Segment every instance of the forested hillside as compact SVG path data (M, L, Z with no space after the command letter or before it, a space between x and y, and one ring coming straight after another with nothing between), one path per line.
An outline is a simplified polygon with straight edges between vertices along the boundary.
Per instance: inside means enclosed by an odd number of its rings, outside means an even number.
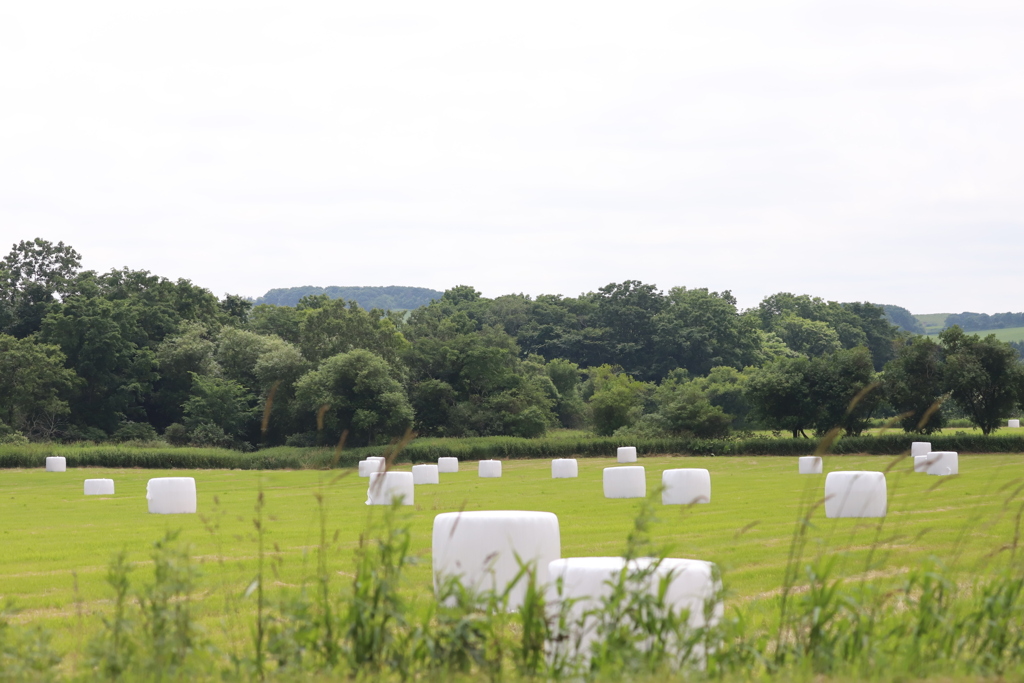
M296 306L303 297L321 295L325 295L331 299L341 299L345 301L355 301L361 308L368 309L376 308L383 310L411 310L426 305L442 296L442 292L426 288L401 286L365 287L322 287L306 286L299 287L271 289L264 296L257 299L255 304L269 304L281 306Z
M245 450L268 445L334 443L346 433L350 445L384 443L411 428L420 434L443 436L506 435L532 437L559 426L631 438L673 436L720 437L738 429L760 427L798 436L840 428L851 436L861 433L873 415L895 415L906 431L929 433L942 426L952 410L988 432L1016 410L1024 390L1024 374L1016 349L991 337L981 339L954 326L936 340L903 332L888 321L883 307L863 302L838 302L788 293L775 293L750 310L739 310L731 293L624 281L576 296L511 294L489 300L470 286L458 286L408 315L369 308L322 294L306 295L293 306L253 303L235 295L221 299L192 283L125 268L104 273L80 270L80 256L72 247L39 240L18 243L0 264L0 440L150 440L160 435L170 444L228 445Z

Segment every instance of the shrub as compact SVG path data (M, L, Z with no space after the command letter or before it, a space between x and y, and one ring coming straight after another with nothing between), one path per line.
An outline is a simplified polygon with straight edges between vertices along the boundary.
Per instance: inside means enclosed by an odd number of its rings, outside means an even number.
M149 424L129 421L121 422L119 427L112 436L111 440L122 443L129 441L145 442L157 440L157 434L154 428Z
M164 431L164 440L170 445L179 447L188 445L190 440L187 428L183 425L179 423L171 423Z

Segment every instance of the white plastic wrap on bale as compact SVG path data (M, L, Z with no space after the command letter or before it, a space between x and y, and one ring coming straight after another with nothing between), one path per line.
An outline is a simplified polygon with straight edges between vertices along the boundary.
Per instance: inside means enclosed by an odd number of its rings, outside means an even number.
M412 473L415 485L439 484L439 470L438 465L432 464L421 464L412 466Z
M195 513L197 508L197 495L195 479L190 477L151 478L147 484L147 498L149 512L155 514L180 514Z
M359 475L361 477L369 477L373 473L384 471L386 465L384 459L374 457L359 461L358 465Z
M1008 428L1020 428L1020 420L1018 419L1010 419L1012 420L1008 420Z
M916 455L913 457L914 465L914 473L927 473L928 454L925 455Z
M573 629L556 647L568 656L581 655L588 660L591 646L596 638L601 601L609 596L624 567L631 578L631 588L638 581L653 596L657 596L662 578L670 578L663 603L676 614L688 613L687 624L691 630L716 625L724 614L724 605L720 599L721 585L717 578L714 564L705 561L665 557L660 563L651 558L639 558L628 563L622 557L577 557L553 560L549 565L550 583L547 593L548 604L557 607L560 600L574 600L569 609L568 621ZM704 653L699 643L693 653L698 661L703 661ZM705 607L711 601L715 601L708 620ZM560 596L555 587L560 578L562 582L562 592Z
M926 464L926 473L930 475L937 475L942 476L958 474L958 452L933 452L928 454Z
M86 479L84 482L84 495L114 495L115 491L114 480L110 479Z
M637 462L637 453L635 447L617 447L617 462L622 463L632 463Z
M911 456L926 455L932 451L931 442L912 442L911 449Z
M711 480L708 469L693 468L681 468L664 470L662 477L662 503L666 505L687 505L695 503L710 503L711 497Z
M459 460L455 457L440 457L438 460L438 468L440 473L457 473L459 470Z
M646 486L645 471L643 466L628 466L626 467L612 467L603 469L603 485L605 498L641 498L646 496Z
M45 468L47 472L66 472L66 457L52 456L50 457L46 457Z
M502 463L498 460L479 460L478 471L479 477L488 478L500 478L502 475Z
M799 466L799 474L821 474L823 471L823 462L821 456L803 456L799 458L798 468Z
M410 472L373 472L370 476L367 494L368 498L366 502L367 505L389 505L401 496L403 505L414 505L414 475Z
M887 487L884 473L872 471L841 471L828 473L825 483L825 509L827 518L852 517L885 517L887 509Z
M552 478L578 478L578 465L576 459L553 459L551 463L551 470Z
M432 550L435 592L446 577L457 577L463 586L476 593L492 590L501 593L515 579L520 570L519 560L535 566L537 586L544 588L549 582L548 565L561 555L558 516L549 512L503 511L446 512L436 515L433 525ZM508 609L513 612L521 606L526 588L525 581L521 579L510 591Z

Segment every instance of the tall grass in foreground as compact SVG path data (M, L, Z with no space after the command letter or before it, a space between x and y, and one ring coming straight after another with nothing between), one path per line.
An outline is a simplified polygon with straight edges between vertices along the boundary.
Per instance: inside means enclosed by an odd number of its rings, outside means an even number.
M767 598L769 618L752 618L754 604L728 607L725 617L709 628L688 629L686 618L665 606L662 593L649 594L647 569L624 571L612 580L608 597L578 623L571 623L569 601L555 600L537 583L533 566L523 565L518 579L528 586L524 606L516 613L505 612L509 592L473 594L450 578L432 586L409 586L405 571L418 559L411 555L408 513L399 507L374 510L355 552L339 564L321 490L318 546L312 551L308 577L300 586L270 591L276 579L274 559L263 541L269 524L258 493L251 527L259 559L255 575L243 585L217 585L216 577L200 576L187 548L173 532L156 541L151 549L152 569L133 569L123 553L115 556L109 566L110 604L97 635L78 652L55 653L44 630L10 625L6 611L0 618L0 680L303 680L307 679L412 680L747 680L767 677L859 679L1018 677L1024 674L1024 553L1020 545L1024 482L1004 484L1002 513L1014 521L1012 535L996 540L983 568L960 568L956 551L901 573L887 565L887 548L899 534L883 519L859 521L872 527L873 542L860 560L832 552L837 540L819 532L812 518L820 503L810 488L794 528L780 594ZM237 619L247 636L216 648L194 619L193 601L213 595L223 599L226 623ZM648 531L658 508L650 501L641 510L623 546L623 557L666 557L672 548L653 547ZM589 625L597 630L596 646L580 653L564 640ZM983 529L992 520L966 519L962 537ZM206 525L211 534L219 533L215 516Z

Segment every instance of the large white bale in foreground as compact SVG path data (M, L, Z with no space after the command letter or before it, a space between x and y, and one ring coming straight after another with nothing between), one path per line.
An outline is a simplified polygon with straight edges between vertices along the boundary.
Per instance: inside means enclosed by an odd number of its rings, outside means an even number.
M478 473L479 477L488 478L500 478L502 475L502 463L498 460L480 460L478 467Z
M561 555L558 516L549 512L505 511L444 512L435 517L432 538L432 551L435 591L446 577L457 577L464 586L477 593L487 591L503 592L521 570L516 558L535 567L537 586L544 587L549 582L548 565ZM513 611L521 607L526 587L525 579L521 579L510 591L508 609Z
M1012 420L1008 420L1008 428L1020 428L1020 420L1018 419L1010 419Z
M414 505L414 478L412 472L371 472L367 494L368 498L366 502L367 505L391 505L393 501L402 496L402 505Z
M958 452L930 452L927 457L925 472L930 475L937 475L941 476L958 474Z
M840 471L828 473L825 483L825 509L827 518L848 517L885 517L887 509L887 487L884 473L872 471Z
M86 479L84 482L84 495L114 495L115 491L114 480L110 479Z
M637 462L637 453L635 447L617 447L617 462L622 463L632 463Z
M803 456L799 458L798 468L799 474L821 474L823 471L823 462L821 456Z
M566 654L588 655L591 645L597 637L598 615L602 599L609 596L624 567L635 580L628 583L630 589L644 587L650 595L657 596L661 580L666 577L669 581L663 604L678 615L688 611L687 624L692 629L716 625L724 613L724 605L718 597L721 589L713 563L698 560L666 558L659 563L654 558L639 558L628 563L622 557L576 557L553 560L549 566L551 583L547 593L549 605L557 605L560 600L575 600L569 609L569 622L574 630L556 647L567 648ZM558 595L556 587L558 579L562 579L562 594ZM704 654L699 645L695 654L702 660ZM711 606L710 618L706 618L705 606Z
M151 478L147 484L147 493L148 509L150 513L159 514L178 514L195 513L197 508L197 496L195 479L190 477Z
M372 457L358 462L359 477L369 477L373 473L385 471L386 461L381 457Z
M711 480L708 469L693 468L681 468L664 470L662 477L662 503L666 505L687 505L695 503L710 503L711 495Z
M911 449L911 456L926 455L932 451L931 442L912 442Z
M66 472L66 457L52 456L50 457L46 457L45 468L47 472Z
M459 470L459 462L457 457L440 457L438 460L438 468L440 473L457 473Z
M420 464L412 466L412 473L415 485L434 484L439 484L439 469L437 464Z
M646 486L645 471L643 466L629 466L625 467L611 467L603 469L603 490L606 498L634 498L646 496Z
M578 464L576 459L552 459L551 466L552 478L574 478L578 477Z
M914 466L914 473L927 473L928 460L929 456L926 454L924 455L917 455L913 456Z

